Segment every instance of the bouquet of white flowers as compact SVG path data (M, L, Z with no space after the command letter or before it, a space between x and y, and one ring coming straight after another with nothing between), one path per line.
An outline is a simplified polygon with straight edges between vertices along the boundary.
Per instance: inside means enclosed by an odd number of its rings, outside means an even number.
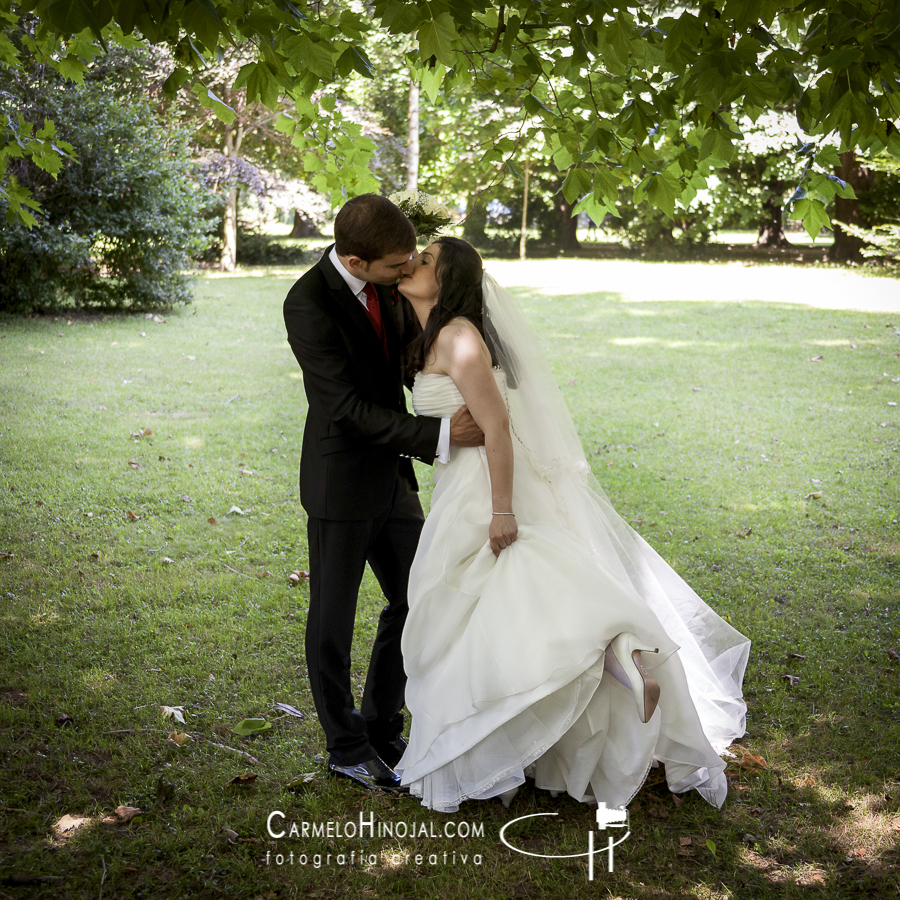
M413 224L419 237L435 237L439 235L442 229L453 223L450 210L431 195L421 192L407 190L393 193L387 198L398 206Z

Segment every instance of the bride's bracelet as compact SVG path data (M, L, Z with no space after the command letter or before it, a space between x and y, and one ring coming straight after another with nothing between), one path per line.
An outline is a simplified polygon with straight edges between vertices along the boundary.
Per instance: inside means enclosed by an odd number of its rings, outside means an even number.
M515 516L515 513L511 512L492 512L493 515L498 515Z

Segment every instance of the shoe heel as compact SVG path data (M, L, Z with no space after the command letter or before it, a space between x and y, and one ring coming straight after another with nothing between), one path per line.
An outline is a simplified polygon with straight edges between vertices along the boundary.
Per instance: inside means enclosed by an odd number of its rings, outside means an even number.
M642 723L647 723L655 712L660 696L660 687L657 681L644 667L641 650L636 649L632 651L632 659L641 677L643 685L643 710L640 709L640 701L638 705ZM658 649L648 652L658 653Z
M644 666L642 653L659 653L658 649L639 648L637 636L629 633L621 633L614 638L610 646L629 680L641 722L646 724L655 712L660 696L660 687L657 681ZM631 665L627 665L630 659Z

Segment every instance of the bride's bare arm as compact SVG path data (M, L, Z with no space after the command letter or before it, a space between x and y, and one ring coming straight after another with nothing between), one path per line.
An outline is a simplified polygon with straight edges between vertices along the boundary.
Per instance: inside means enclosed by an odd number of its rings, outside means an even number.
M491 483L493 513L489 535L492 550L496 556L517 539L517 525L512 506L513 454L507 409L492 373L489 351L477 330L467 319L456 319L443 329L435 343L435 368L442 370L451 377L462 395L473 418L483 432Z

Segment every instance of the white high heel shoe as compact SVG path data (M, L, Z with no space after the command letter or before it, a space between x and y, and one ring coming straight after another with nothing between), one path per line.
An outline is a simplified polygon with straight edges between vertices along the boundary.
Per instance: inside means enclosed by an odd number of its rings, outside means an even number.
M499 796L505 809L509 809L512 801L518 792L519 788L517 786L507 791L502 792Z
M646 723L650 720L658 704L660 693L660 687L657 681L644 667L641 653L659 653L658 648L651 650L640 647L636 635L624 632L616 636L609 644L629 681L636 704L641 722Z

